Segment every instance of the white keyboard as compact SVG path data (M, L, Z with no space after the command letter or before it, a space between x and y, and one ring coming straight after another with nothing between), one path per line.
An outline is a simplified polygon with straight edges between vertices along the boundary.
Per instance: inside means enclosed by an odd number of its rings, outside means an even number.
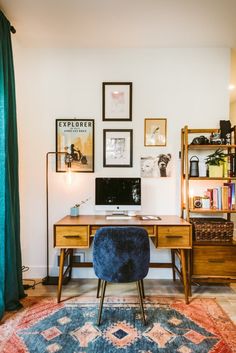
M109 220L127 220L132 218L131 216L119 215L109 215L111 216L106 216L106 219Z

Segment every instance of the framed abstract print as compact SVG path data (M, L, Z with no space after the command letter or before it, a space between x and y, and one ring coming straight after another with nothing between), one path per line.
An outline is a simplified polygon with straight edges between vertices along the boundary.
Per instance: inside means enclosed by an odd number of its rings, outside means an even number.
M103 121L132 121L132 82L103 82L103 88L102 92L103 96L102 101L102 111Z
M133 159L132 155L133 135L133 131L130 129L117 130L108 129L103 131L103 167L132 167Z

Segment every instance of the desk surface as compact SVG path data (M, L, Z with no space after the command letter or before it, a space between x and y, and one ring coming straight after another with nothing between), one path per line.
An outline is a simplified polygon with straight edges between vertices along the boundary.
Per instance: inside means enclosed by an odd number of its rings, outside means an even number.
M112 225L116 226L123 225L135 225L140 226L144 225L171 226L171 225L176 226L186 226L191 224L180 217L173 215L160 215L161 220L142 220L139 215L130 219L124 220L126 219L106 219L106 216L102 215L81 215L76 217L67 216L58 221L55 225Z

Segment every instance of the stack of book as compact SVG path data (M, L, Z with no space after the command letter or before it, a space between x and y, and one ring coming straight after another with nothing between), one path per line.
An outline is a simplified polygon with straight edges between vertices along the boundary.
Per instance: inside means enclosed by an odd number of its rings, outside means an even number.
M223 186L210 189L210 188L206 191L205 195L210 199L210 202L211 208L216 209L229 210L233 210L236 208L235 201L235 183L224 183Z

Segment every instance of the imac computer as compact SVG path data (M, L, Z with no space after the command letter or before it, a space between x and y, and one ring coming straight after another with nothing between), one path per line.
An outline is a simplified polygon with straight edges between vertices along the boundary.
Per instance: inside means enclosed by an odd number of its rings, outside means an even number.
M99 211L110 211L112 214L112 216L107 216L112 219L125 217L124 218L130 217L135 215L135 211L141 210L141 178L135 177L121 177L117 178L109 177L105 177L103 178L95 178L95 209Z

